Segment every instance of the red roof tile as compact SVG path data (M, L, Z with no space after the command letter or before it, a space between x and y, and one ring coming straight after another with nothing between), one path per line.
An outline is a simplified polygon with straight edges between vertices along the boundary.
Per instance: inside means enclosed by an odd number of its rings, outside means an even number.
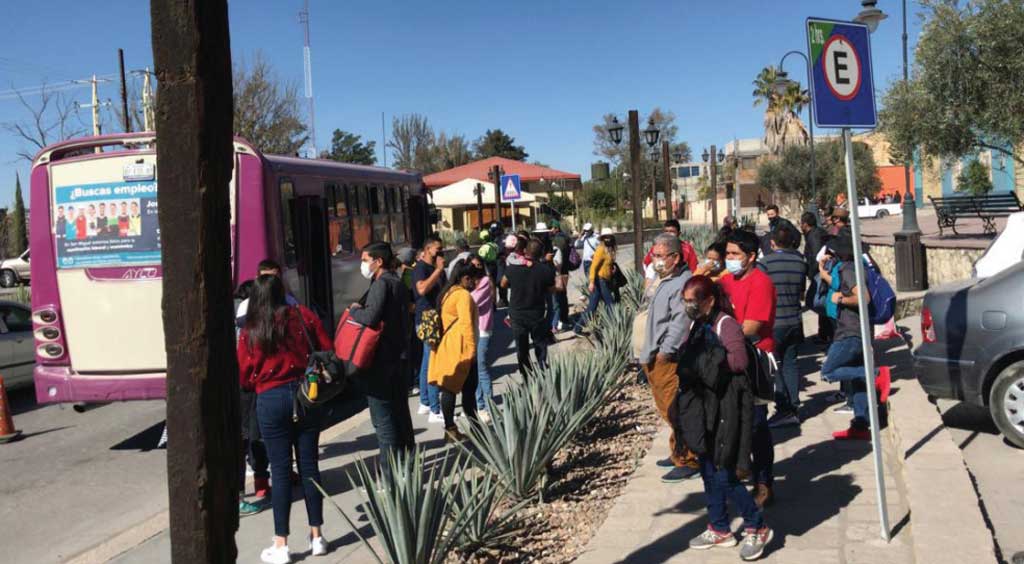
M426 187L431 188L446 186L467 178L486 179L491 167L496 165L501 166L506 174L519 174L522 182L536 182L542 178L546 180L581 180L581 175L562 171L546 167L500 157L491 157L447 170L424 176L422 181Z

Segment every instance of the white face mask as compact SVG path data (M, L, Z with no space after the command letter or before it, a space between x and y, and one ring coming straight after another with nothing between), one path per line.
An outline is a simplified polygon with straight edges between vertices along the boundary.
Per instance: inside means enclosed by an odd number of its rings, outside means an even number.
M371 269L371 263L365 262L361 262L360 272L363 277L367 279L372 279L374 273Z
M654 270L658 273L664 273L666 269L666 260L662 259L656 259L653 264Z

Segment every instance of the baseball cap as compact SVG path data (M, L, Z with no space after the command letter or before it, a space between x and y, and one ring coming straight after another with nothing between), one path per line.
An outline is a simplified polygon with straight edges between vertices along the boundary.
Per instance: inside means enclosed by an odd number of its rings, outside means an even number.
M600 235L610 235L614 234L613 229L609 227L605 227L601 229Z
M589 222L587 222L582 226L583 231L592 231L593 229L593 224Z
M548 225L544 222L538 222L535 227L534 232L545 232L549 230Z

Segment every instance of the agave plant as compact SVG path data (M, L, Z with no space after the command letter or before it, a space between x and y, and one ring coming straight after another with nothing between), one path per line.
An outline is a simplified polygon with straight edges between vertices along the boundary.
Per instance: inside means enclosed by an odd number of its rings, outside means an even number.
M361 487L370 523L383 548L388 561L394 564L442 564L455 544L457 538L454 532L462 529L472 516L465 512L455 510L453 487L465 475L465 465L457 457L453 462L446 457L426 468L423 450L417 448L412 454L391 456L391 472L372 471L361 458L355 462L355 477L350 473L348 477L353 488ZM349 524L378 562L385 562L373 547L358 531L352 521L317 483L317 487Z
M497 546L514 536L521 527L521 521L516 515L529 501L524 499L514 503L507 502L507 489L493 473L479 469L466 472L466 478L454 484L452 510L453 515L467 515L463 527L453 531L456 537L455 545L458 550L467 554L485 547Z
M549 464L559 450L568 443L572 436L588 419L588 414L583 412L566 414L558 404L558 397L552 386L543 385L539 371L527 384L511 386L505 391L500 409L491 403L492 422L489 426L473 420L459 421L460 427L471 445L459 444L460 448L481 468L492 471L514 500L524 500L538 495L543 502L542 494Z

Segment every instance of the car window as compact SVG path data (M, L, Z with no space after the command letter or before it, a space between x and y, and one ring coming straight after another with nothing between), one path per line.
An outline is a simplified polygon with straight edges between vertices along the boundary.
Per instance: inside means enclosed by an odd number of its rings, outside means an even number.
M29 262L30 258L30 253L27 251L26 251L23 256L23 260L27 262Z
M0 316L10 332L16 332L31 331L32 327L31 314L29 310L15 306L0 306Z

